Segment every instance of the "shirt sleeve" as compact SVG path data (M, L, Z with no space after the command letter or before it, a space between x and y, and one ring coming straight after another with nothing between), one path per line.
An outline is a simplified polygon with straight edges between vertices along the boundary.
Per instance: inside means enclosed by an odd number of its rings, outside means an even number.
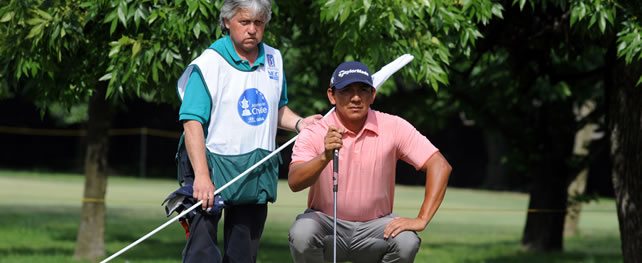
M287 105L288 104L287 89L287 83L285 73L285 71L283 71L283 83L278 107L280 108Z
M439 151L426 137L419 132L407 121L397 116L397 125L394 125L397 129L396 143L397 147L397 153L400 159L413 166L415 169L420 170L427 160L435 153Z
M179 121L196 120L203 124L208 123L210 118L212 103L208 92L200 72L198 70L194 70L190 75L185 91L183 99L179 112Z
M303 130L299 134L295 143L292 150L292 154L291 163L302 162L306 162L314 158L319 155L322 151L324 134L321 134L317 131L325 129L316 127L320 124L316 123L307 128Z

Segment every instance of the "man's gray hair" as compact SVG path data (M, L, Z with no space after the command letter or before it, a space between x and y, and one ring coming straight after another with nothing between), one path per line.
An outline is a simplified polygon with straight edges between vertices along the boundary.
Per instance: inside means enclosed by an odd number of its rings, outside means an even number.
M253 15L258 16L262 16L266 25L271 19L271 0L225 0L221 10L219 18L221 27L223 34L229 34L229 29L225 27L225 19L230 20L240 9L244 9L250 11Z

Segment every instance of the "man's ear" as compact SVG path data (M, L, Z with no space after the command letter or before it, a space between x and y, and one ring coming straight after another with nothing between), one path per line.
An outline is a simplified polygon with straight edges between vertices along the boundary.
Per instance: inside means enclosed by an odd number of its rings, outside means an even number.
M376 93L376 88L373 87L372 90L373 95L372 93L373 101L376 99L377 91Z
M336 105L336 101L334 97L334 93L331 87L330 86L327 90L327 96L329 101L333 106Z
M228 29L228 31L230 27L229 23L230 23L229 19L225 18L223 18L223 22L224 22L225 29Z

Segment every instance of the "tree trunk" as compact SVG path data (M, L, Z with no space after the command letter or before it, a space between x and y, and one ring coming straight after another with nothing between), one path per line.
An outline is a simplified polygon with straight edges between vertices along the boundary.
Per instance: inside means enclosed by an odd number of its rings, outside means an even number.
M624 262L639 262L642 258L642 121L642 86L636 86L637 81L642 72L642 62L629 65L625 65L622 60L616 60L614 52L611 52L611 60L614 64L611 80L607 85L608 99L608 110L609 128L611 136L611 155L613 167L612 173L617 209L621 239L622 251Z
M561 128L559 124L572 123L574 119L570 102L559 101L545 106L541 109L540 117L536 127L538 134L533 153L535 160L531 166L533 171L528 212L522 243L523 249L527 251L547 252L552 251L561 251L563 247L563 231L567 200L567 189L570 170L568 166L568 162L572 154L575 130L567 125Z
M565 220L564 231L564 236L567 237L578 235L579 231L578 225L582 207L582 201L578 200L577 196L583 195L585 192L588 174L588 168L585 168L580 172L569 186L568 189L568 193L569 197L566 216Z
M108 103L105 98L107 87L105 82L99 82L96 89L89 102L87 136L87 149L85 159L85 182L80 224L79 226L74 257L80 260L96 261L105 256L104 238L105 220L105 197L107 182L107 173L108 133L110 116Z
M568 203L564 229L564 237L576 236L579 232L578 225L583 202L579 197L585 194L586 187L588 176L588 167L581 167L580 171L570 184L567 191L568 195ZM595 130L599 127L593 123L588 123L578 131L575 136L575 141L573 153L577 156L586 157L589 153L588 146L594 138ZM593 101L589 101L581 106L576 108L575 113L576 119L581 120L588 116L595 108L595 104Z
M565 213L567 198L565 181L566 177L554 172L555 168L559 168L561 166L554 167L549 163L548 173L543 173L537 174L531 189L527 218L522 243L523 249L527 251L536 251L540 252L559 251L563 250L563 232Z
M505 155L506 143L502 134L494 130L487 129L484 133L484 137L487 151L488 159L486 171L487 171L486 178L484 179L483 188L497 190L502 190L509 189L510 186L502 159Z

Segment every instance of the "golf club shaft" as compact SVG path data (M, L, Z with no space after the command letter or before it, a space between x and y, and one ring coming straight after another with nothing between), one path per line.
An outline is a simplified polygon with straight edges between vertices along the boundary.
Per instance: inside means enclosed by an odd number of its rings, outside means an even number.
M336 263L337 236L337 202L338 182L339 160L339 150L334 148L333 155L333 262Z

